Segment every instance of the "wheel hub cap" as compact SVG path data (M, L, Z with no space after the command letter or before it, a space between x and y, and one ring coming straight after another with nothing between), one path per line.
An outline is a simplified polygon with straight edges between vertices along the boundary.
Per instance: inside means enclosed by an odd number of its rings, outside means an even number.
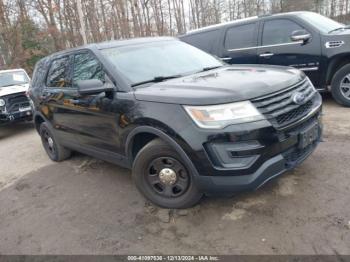
M175 184L176 180L177 180L177 176L175 171L169 168L165 168L161 170L159 174L160 181L166 185L171 185Z
M52 148L53 148L54 143L52 138L50 137L47 139L49 147Z
M341 82L340 87L341 95L342 93L343 97L349 100L350 100L350 74L349 74L345 76Z

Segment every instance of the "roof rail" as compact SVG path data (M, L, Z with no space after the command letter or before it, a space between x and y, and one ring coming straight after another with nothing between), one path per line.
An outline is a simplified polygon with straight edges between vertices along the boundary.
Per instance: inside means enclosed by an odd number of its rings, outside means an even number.
M266 14L260 15L257 17L260 18L272 16L272 14L270 13Z

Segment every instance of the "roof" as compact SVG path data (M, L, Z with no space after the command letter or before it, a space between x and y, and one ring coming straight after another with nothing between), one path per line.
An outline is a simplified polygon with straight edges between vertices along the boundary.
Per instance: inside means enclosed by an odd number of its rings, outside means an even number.
M12 69L4 70L0 70L0 73L13 72L17 71L21 71L26 72L24 69L20 68L16 69Z
M139 37L141 38L137 38L118 40L114 40L106 41L98 43L93 43L73 48L67 49L57 52L53 53L47 57L55 56L83 49L93 49L91 48L103 49L115 47L127 46L128 45L141 44L153 42L168 41L173 40L177 40L177 38L171 37Z
M113 47L124 46L138 44L142 44L146 43L164 41L177 40L176 38L172 37L140 37L142 38L137 38L121 40L108 41L104 42L98 43L96 45L98 49L103 49Z
M259 16L255 16L241 19L239 19L232 21L221 23L200 28L192 30L186 33L184 36L201 32L209 31L221 28L222 26L233 25L251 21L257 20L261 18L275 16L279 16L296 15L303 13L307 13L307 11L297 11L293 12L289 12L273 14L268 14Z

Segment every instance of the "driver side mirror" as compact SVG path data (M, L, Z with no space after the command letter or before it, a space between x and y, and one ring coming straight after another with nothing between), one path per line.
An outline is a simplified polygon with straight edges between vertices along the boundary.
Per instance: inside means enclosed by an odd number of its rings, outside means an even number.
M293 31L290 37L292 41L303 41L301 42L305 43L311 38L311 34L305 30L295 30L297 31Z
M101 80L97 79L91 79L87 80L78 80L76 83L79 95L91 95L98 94L104 92L113 91L114 89L113 85L111 84L104 84Z

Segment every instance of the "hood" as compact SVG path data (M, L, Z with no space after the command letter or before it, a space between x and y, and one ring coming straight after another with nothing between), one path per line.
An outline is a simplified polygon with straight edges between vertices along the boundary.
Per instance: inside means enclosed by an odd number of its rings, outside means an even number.
M137 100L168 103L172 103L188 105L203 105L227 103L248 100L270 94L282 90L299 82L306 77L301 71L292 68L275 66L240 65L238 66L229 66L189 76L173 79L167 81L136 89L134 93Z
M12 86L0 87L0 97L16 93L25 92L28 90L29 86L29 84L26 84L22 85L16 85Z

